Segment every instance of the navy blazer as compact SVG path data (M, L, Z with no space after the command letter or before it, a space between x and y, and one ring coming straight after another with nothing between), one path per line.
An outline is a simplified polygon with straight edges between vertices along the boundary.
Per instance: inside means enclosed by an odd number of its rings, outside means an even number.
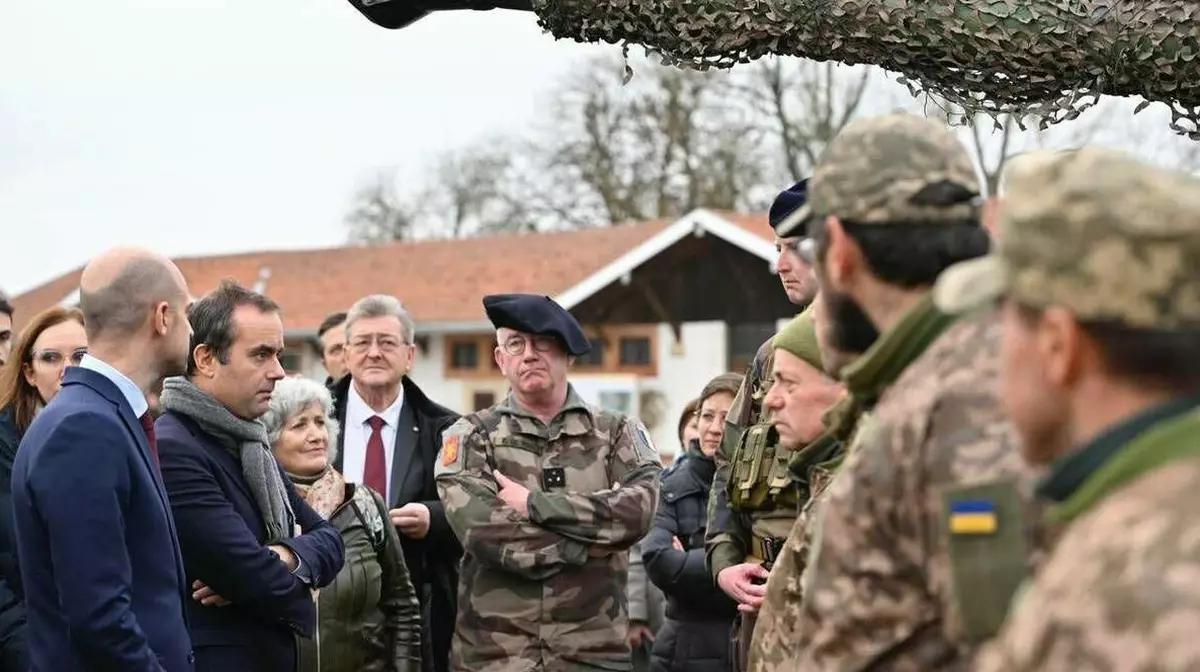
M38 415L22 439L14 464L12 486L17 545L28 615L28 640L32 672L65 672L111 670L188 672L194 668L184 606L189 599L182 559L166 496L143 428L117 386L101 374L75 366L66 370L61 390Z
M312 638L316 627L315 603L309 588L298 575L306 575L314 588L330 584L343 565L344 546L339 532L301 499L281 467L280 471L302 534L282 542L296 554L303 566L295 575L266 548L265 524L238 460L188 417L168 411L156 421L156 429L164 479L178 530L189 584L198 579L233 604L222 607L208 607L189 599L188 613L198 672L293 672L296 668L296 635Z

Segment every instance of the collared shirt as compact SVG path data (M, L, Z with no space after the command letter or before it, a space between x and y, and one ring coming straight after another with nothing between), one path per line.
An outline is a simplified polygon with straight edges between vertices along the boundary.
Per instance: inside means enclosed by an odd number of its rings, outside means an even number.
M1050 471L1038 486L1038 494L1057 503L1065 502L1099 469L1141 434L1162 423L1187 413L1200 406L1200 395L1169 400L1115 424L1082 446L1055 461Z
M98 373L114 383L125 398L132 410L134 415L139 418L146 413L149 407L143 391L128 377L110 365L89 354L84 356L79 365L82 368Z
M388 493L380 493L387 502L391 503L393 486L391 478L398 424L404 400L403 386L401 384L396 400L382 412L377 413L363 400L352 381L349 387L347 402L346 424L343 448L343 475L349 482L362 483L364 476L367 445L372 432L369 419L377 415L383 419L385 424L381 429L385 458L385 473Z

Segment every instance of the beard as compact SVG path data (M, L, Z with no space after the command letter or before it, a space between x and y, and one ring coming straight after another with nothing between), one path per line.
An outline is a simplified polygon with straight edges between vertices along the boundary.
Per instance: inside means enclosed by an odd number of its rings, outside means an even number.
M831 347L846 353L861 354L867 351L879 337L879 332L858 303L849 295L836 292L829 288L828 283L824 283L823 291L829 318L829 338Z

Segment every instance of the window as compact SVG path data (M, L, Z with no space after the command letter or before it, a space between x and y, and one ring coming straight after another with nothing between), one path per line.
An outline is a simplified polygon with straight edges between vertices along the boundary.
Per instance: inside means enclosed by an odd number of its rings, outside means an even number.
M591 346L591 350L588 354L578 357L576 361L576 366L581 367L602 367L604 363L605 347L606 343L604 339L600 338L590 338L589 342Z
M473 394L472 412L483 410L494 406L496 402L496 394L486 391L478 391Z
M729 325L729 370L740 373L746 371L761 345L774 336L777 326L773 323L742 323Z
M451 357L451 368L457 370L474 370L478 368L479 362L479 344L475 341L460 341L452 344Z
M650 337L637 336L635 337L621 337L619 341L619 362L621 366L647 366L652 364L653 356Z

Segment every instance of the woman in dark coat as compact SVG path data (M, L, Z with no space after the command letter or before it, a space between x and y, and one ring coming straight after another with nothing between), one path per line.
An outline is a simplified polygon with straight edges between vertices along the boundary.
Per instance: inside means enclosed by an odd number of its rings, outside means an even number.
M379 495L365 486L346 482L332 464L332 438L337 435L330 392L321 384L304 378L290 378L277 382L264 421L278 462L289 475L301 497L340 531L345 547L345 563L333 583L320 591L317 598L317 632L313 640L300 640L299 672L421 672L421 628L420 607L395 528L390 523L387 508Z
M667 597L666 621L653 643L651 667L654 671L728 672L732 665L728 635L737 612L737 604L715 585L705 566L704 540L707 520L708 499L715 470L713 458L720 444L725 424L725 417L741 384L742 375L724 374L711 380L701 393L698 414L699 446L693 445L679 467L664 477L660 489L660 504L652 530L642 543L645 568L650 579Z
M66 366L78 365L88 350L81 311L71 308L53 307L33 317L16 342L10 358L4 367L0 367L0 672L26 672L29 667L27 644L25 638L26 620L23 591L17 559L13 521L11 482L13 466L20 440L38 412L58 393Z

